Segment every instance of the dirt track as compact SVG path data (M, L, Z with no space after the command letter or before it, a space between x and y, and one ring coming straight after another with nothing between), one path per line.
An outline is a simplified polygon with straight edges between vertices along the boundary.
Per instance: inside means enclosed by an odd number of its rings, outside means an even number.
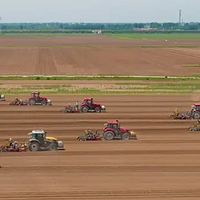
M92 75L106 74L129 75L191 75L199 73L199 67L183 67L186 65L200 65L200 48L191 48L194 46L199 47L199 40L171 40L135 39L126 40L103 36L81 36L29 37L0 37L0 74L35 74L39 75L43 74L54 75L75 75L79 74ZM191 47L189 48L179 48L182 47Z
M169 121L168 116L175 107L179 107L181 111L187 111L193 103L190 96L183 96L179 95L175 96L142 96L136 95L130 96L94 96L95 100L107 106L107 113L93 114L63 114L58 112L68 103L83 99L81 95L77 96L49 96L53 101L54 107L10 107L7 105L9 101L13 100L14 96L8 96L8 102L0 102L0 141L2 144L7 137L11 137L18 140L27 139L27 134L31 129L44 128L48 131L49 135L54 136L64 141L66 145L66 152L11 153L9 154L5 153L0 155L0 163L3 167L0 170L0 199L36 199L40 200L49 199L114 199L118 200L125 199L199 199L200 195L199 185L200 177L200 145L200 134L187 131L187 128L194 122L190 121ZM138 133L138 141L122 141L76 142L76 136L82 133L85 128L97 129L101 130L104 123L108 120L114 120L119 119L122 125L135 131ZM25 95L20 97L24 99Z

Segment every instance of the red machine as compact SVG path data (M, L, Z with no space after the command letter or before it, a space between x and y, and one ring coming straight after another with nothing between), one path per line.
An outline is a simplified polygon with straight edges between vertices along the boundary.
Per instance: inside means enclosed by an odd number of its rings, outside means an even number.
M134 132L122 127L120 127L120 124L116 121L112 122L107 122L107 125L106 123L103 131L103 136L105 140L110 140L117 139L128 140L133 139L137 140L137 134Z
M80 111L84 113L91 112L95 112L99 113L103 111L105 111L105 106L98 103L94 103L93 100L93 98L85 98L82 103L81 106L80 110L82 110Z

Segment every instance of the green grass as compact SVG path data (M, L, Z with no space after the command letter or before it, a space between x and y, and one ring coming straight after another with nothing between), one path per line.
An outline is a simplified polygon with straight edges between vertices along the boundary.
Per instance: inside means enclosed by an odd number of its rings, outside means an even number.
M200 67L200 64L190 64L188 65L183 65L183 67L193 68L197 68Z
M163 81L175 81L194 80L200 80L200 74L195 74L191 76L139 76L113 75L93 75L73 75L69 76L65 75L54 75L50 76L42 75L0 75L0 80L142 80Z
M169 33L132 33L128 34L107 34L107 35L122 39L144 39L142 38L151 39L200 39L200 33Z
M29 94L33 91L39 91L43 94L189 94L200 91L200 84L195 82L182 82L176 83L172 82L168 83L153 83L149 82L143 83L136 82L132 83L110 83L106 84L102 83L90 84L89 83L81 84L75 82L71 84L58 85L60 84L54 85L24 85L20 86L20 85L16 88L11 85L3 84L1 86L1 94Z

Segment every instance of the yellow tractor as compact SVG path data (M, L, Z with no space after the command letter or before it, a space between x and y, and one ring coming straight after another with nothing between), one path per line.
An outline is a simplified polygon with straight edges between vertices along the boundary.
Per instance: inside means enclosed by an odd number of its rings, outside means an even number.
M31 151L52 151L61 150L65 150L64 145L65 144L61 141L58 141L57 138L51 137L47 137L47 132L43 130L31 130L33 131L28 134L30 137L28 144L28 149Z

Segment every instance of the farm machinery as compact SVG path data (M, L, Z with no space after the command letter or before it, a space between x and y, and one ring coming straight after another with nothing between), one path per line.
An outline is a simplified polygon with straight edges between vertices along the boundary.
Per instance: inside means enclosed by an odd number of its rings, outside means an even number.
M99 134L97 130L93 133L91 130L85 130L83 135L77 137L77 140L82 141L97 141L101 140L100 134Z
M170 115L169 118L172 119L177 119L184 120L191 119L190 112L182 113L179 112L177 108L175 109L174 110L174 114Z
M180 113L177 108L175 109L174 110L174 114L169 116L170 119L182 119L180 120L185 119L200 119L200 104L194 104L193 106L192 104L192 109L188 112L184 113Z
M5 95L0 94L0 101L6 101Z
M105 111L105 106L98 103L94 103L93 100L93 98L84 98L84 99L80 107L81 112L85 113L90 112L95 112L99 113L103 111Z
M103 132L103 136L105 140L111 140L118 139L127 140L134 139L132 140L137 140L137 135L136 133L125 128L121 127L118 121L113 121L115 122L107 122L105 125Z
M112 122L107 122L103 130L103 134L102 134L104 139L107 140L121 139L122 140L137 140L137 135L136 133L125 128L122 128L118 122L119 121L116 121ZM86 141L87 140L101 140L100 134L96 131L93 133L90 131L85 131L85 132L82 136L78 136L77 139L78 140Z
M43 130L31 130L33 131L28 134L30 137L28 144L28 149L31 151L52 151L61 150L65 150L64 147L64 143L62 141L58 141L56 138L52 137L47 137L47 132Z
M27 146L25 142L24 142L20 144L19 145L17 141L9 143L11 142L9 140L5 140L7 141L5 142L9 144L0 146L0 152L26 152L27 150Z
M47 97L40 96L40 92L32 92L30 97L29 98L29 105L33 106L34 105L40 105L47 106L51 106L52 104L51 100L46 98Z
M189 130L192 131L200 131L200 121L198 119L197 123L194 123L193 126L189 127Z
M80 109L75 106L72 106L68 105L68 106L61 110L59 111L62 113L80 113L81 112Z
M16 98L16 99L9 103L9 105L16 106L28 106L28 104L29 106L28 101L24 100L26 101L24 101L20 99Z

